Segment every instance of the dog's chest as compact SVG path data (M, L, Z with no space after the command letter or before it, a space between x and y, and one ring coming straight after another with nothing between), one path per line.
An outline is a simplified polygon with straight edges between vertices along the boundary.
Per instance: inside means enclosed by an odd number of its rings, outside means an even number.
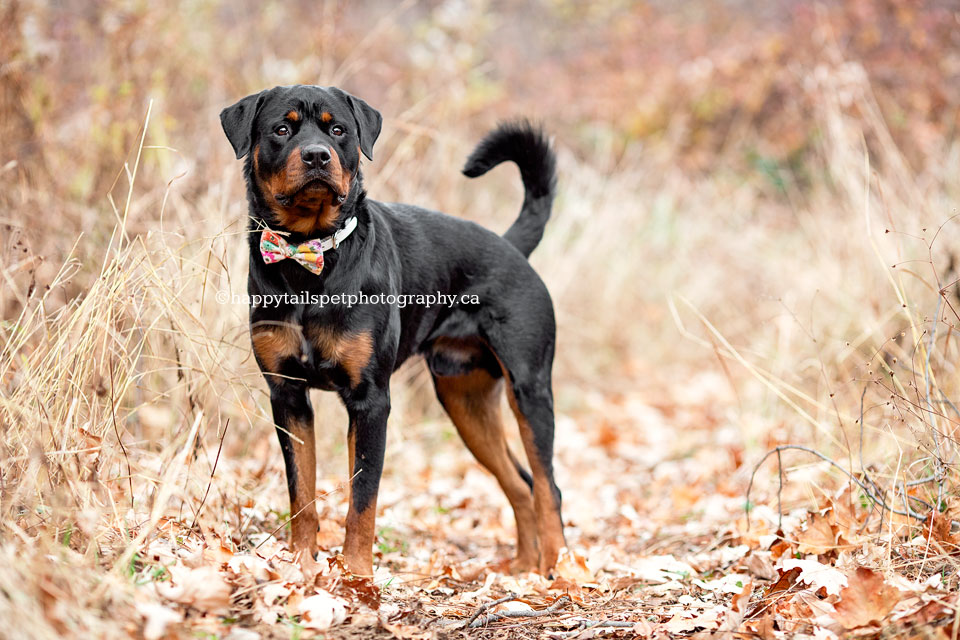
M276 376L275 380L305 381L308 386L328 390L340 390L356 388L362 382L364 373L373 355L374 343L370 330L350 330L350 322L337 321L329 314L310 312L307 307L294 306L269 318L252 316L251 332L254 351L261 368L267 373Z

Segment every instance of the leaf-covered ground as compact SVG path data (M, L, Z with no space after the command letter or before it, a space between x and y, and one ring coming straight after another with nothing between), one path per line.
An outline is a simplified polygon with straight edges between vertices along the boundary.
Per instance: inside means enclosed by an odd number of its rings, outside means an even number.
M731 399L722 379L703 374L684 390L685 400L663 389L595 397L605 410L563 415L558 422L557 453L569 547L551 579L535 574L510 575L505 568L513 547L513 517L493 478L482 471L457 442L412 437L391 442L379 510L375 581L371 583L345 574L336 553L341 541L346 505L340 480L325 478L318 493L322 574L308 585L285 545L284 514L275 513L283 489L279 461L255 455L245 460L219 460L216 476L258 487L222 523L193 526L190 518L163 520L133 562L143 636L149 639L207 634L236 639L307 637L315 633L332 638L594 638L676 638L703 634L745 638L845 637L956 637L957 537L950 533L949 513L921 526L877 508L841 476L830 476L825 465L784 455L783 515L778 514L776 457L760 474L747 522L745 493L752 469L735 443L736 423L724 418ZM437 424L427 429L449 434L449 425Z

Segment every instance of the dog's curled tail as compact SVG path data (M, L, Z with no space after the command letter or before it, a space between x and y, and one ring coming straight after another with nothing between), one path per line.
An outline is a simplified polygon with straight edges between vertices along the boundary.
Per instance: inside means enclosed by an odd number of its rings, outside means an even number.
M548 140L542 129L525 120L501 124L485 136L467 159L463 172L468 177L481 176L495 166L506 161L512 161L518 165L525 190L524 201L518 218L503 236L527 257L540 242L546 224L550 216L556 185L556 158Z

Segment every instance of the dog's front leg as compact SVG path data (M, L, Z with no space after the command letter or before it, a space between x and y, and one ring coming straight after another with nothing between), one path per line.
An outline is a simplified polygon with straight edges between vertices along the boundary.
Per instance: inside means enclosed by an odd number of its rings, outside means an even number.
M271 386L271 403L280 444L286 467L286 476L290 501L291 532L290 547L294 554L299 554L303 566L311 566L317 550L316 535L318 527L318 516L315 504L316 478L316 457L314 427L314 417L307 386L289 381L285 381Z
M350 418L348 438L349 467L351 475L349 504L343 553L348 570L356 575L373 576L372 547L375 535L375 518L378 490L383 466L387 420L390 408L389 392L387 388L375 388L371 385L363 385L367 388L362 391L345 395L344 399Z

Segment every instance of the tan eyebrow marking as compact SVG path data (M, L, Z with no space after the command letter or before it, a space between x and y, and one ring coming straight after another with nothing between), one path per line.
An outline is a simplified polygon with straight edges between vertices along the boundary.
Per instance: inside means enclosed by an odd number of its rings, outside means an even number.
M328 112L323 112L321 115L321 120L326 123L326 122L330 122L333 118L332 114Z
M300 114L296 110L292 110L285 115L286 119L296 122L300 120Z

